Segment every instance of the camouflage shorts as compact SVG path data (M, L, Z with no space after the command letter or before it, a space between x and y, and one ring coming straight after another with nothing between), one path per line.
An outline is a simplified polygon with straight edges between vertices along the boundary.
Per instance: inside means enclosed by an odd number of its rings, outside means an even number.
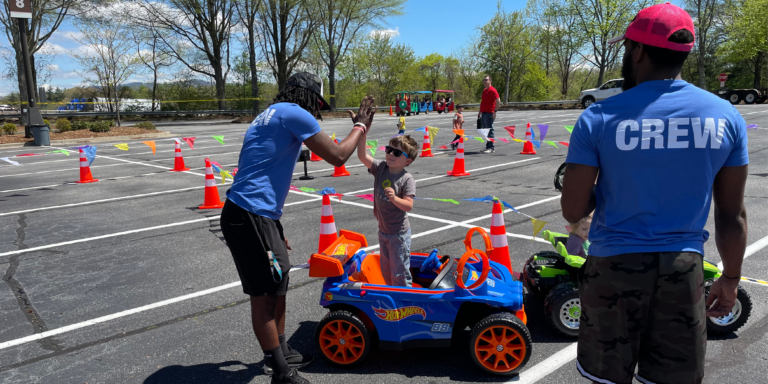
M608 257L589 257L581 271L579 291L582 309L578 342L577 366L582 376L600 383L631 383L637 365L637 379L644 383L702 383L706 343L706 328L703 269L703 260L701 254L686 252L626 254Z

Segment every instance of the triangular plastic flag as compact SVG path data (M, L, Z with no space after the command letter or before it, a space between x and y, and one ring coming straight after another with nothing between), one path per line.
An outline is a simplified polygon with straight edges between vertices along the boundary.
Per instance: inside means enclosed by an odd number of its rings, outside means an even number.
M233 176L236 176L237 172L238 172L238 168L236 166L233 170Z
M543 141L546 136L548 129L549 126L546 124L537 124L538 127L540 132L540 140L542 140Z
M57 153L61 153L67 155L65 156L69 156L69 151L67 150L58 150L54 151L47 152L45 153L50 153L52 154Z
M97 150L97 147L93 146L87 146L81 150L85 151L84 152L88 161L89 167L95 159L96 154Z
M572 132L574 128L574 126L564 126L564 127L569 133L573 133Z
M747 126L747 129L753 129L757 130L758 126L757 124L751 124Z
M463 136L464 134L464 130L462 129L453 129L452 132L457 135Z
M366 146L368 146L370 152L372 157L375 157L378 146L378 140L367 140L366 142Z
M559 143L558 141L558 143L567 147L569 147L569 142L560 141Z
M426 133L427 132L427 128L426 127L423 127L419 128L413 131L416 132L422 132Z
M513 139L515 139L514 132L515 134L515 126L508 126L503 128L510 134Z
M221 169L220 174L222 178L222 184L225 184L227 178L234 180L234 179L229 171L223 170L222 171Z
M17 162L9 159L8 157L2 157L4 158L0 158L0 160L2 160L11 164L15 166L21 166L20 163Z
M543 141L543 142L552 146L556 148L558 148L554 141Z
M426 128L427 128L430 138L430 142L433 143L435 142L435 138L439 131L439 129L440 128L427 126Z
M191 150L195 149L193 148L196 137L188 137L186 138L182 138L189 146ZM221 139L220 141L216 136L211 136L216 139L223 144L224 144L223 140L223 136L218 136L222 138Z
M358 195L354 195L355 197L362 198L368 200L372 202L374 201L374 195L372 194L360 194Z
M326 195L333 195L337 194L334 188L326 187L318 192L319 194Z
M477 198L461 199L467 201L488 202L492 202L494 201L494 197L489 195L486 196L481 198Z
M530 127L531 136L531 140L535 140L536 138L535 131L531 128Z
M119 144L113 145L116 147L121 150L128 151L129 149L129 147L127 143L121 143L123 144Z
M223 145L225 145L224 140L224 136L210 136L219 142Z
M448 150L446 149L448 149L447 145L443 145L438 148L440 149Z
M540 148L541 144L541 142L537 140L532 140L532 142L537 148L538 149Z
M386 147L384 146L382 146L377 149L379 150L386 150Z
M335 141L336 141L336 134L335 132L331 135L331 139Z
M156 151L156 145L155 141L145 141L141 143L144 144L150 147L152 151L153 155L155 155Z
M459 202L453 199L443 199L433 198L431 199L437 201L453 203L454 204L459 205Z
M222 170L222 168L216 164L214 164L212 163L211 165L214 171L220 173Z
M542 230L544 226L547 222L531 218L533 227L533 234L532 241L534 240L536 235Z
M22 157L35 156L44 155L42 154L33 154L29 153L31 154L21 154L14 156L17 157Z
M483 129L477 129L478 133L486 140L488 140L488 134L490 130L491 129L485 128L481 128Z
M515 209L512 205L504 201L500 200L499 200L502 204L503 205L508 208L515 212L520 213L519 211Z
M504 138L500 138L497 140L500 140L504 142L504 143L508 143L510 142L506 139Z
M319 190L307 187L299 187L299 190L303 192L311 192L313 193L318 191Z
M474 137L474 139L482 143L486 142L484 141L486 140L482 140L484 139L480 137Z

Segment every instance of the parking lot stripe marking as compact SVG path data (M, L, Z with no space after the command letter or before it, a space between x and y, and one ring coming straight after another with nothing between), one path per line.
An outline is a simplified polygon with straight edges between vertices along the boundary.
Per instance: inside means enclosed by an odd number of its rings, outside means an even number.
M746 247L744 258L745 259L750 256L757 252L768 245L768 236L762 238L754 243ZM722 261L718 263L717 267L721 270L723 269L723 265Z
M577 343L573 343L546 359L523 371L516 377L506 382L508 383L525 384L532 384L547 376L564 365L576 358L577 354Z
M467 172L474 172L489 169L510 165L540 159L540 157L533 158L520 160L508 163L499 164L491 166L479 168L475 169L467 170ZM416 180L414 181L417 182L426 181L441 178L448 177L447 173L442 175L434 176ZM373 188L369 188L361 190L344 193L347 194L356 194L368 191L373 190Z
M0 253L0 257L9 256L24 253L53 248L80 243L109 238L132 234L178 226L200 222L208 221L210 218L200 218L202 219L197 219L174 223L126 231L86 238L79 239L41 246L6 252L4 253Z
M48 188L57 187L65 185L75 185L76 183L72 182L74 183L65 183L53 185L41 186L23 188L17 189L0 191L0 193L4 193L20 191L31 190L37 189Z
M741 280L747 282L755 284L763 285L764 286L768 286L768 282L761 280L745 277L741 277Z

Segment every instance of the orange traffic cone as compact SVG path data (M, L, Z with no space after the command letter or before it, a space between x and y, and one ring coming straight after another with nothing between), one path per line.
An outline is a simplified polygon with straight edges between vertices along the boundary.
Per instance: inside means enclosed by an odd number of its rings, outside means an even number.
M210 160L206 157L205 162L205 192L203 205L199 206L199 209L219 209L223 207L224 203L220 201L220 199ZM177 148L178 150L178 143Z
M97 179L93 179L90 169L88 161L84 151L81 149L79 150L80 156L80 180L76 183L88 183L100 181Z
M535 149L533 148L532 139L532 129L530 123L528 121L525 137L526 142L525 140L523 151L519 154L530 155L535 155L536 153Z
M392 105L390 105L389 116L393 116L393 112Z
M495 199L493 204L491 221L490 234L491 244L493 248L488 255L491 261L504 265L512 275L513 271L511 263L504 219L503 214L502 205L498 199Z
M177 141L175 144L175 163L174 168L169 171L173 171L177 172L181 171L187 171L191 169L186 167L185 166L185 165L181 151L180 142Z
M431 146L430 138L428 129L427 129L424 134L423 148L422 150L421 157L433 157Z
M463 129L460 134L460 138L458 144L457 150L455 156L454 166L452 171L448 171L447 174L450 176L458 177L463 176L468 176L471 174L465 171L464 148Z
M315 153L316 152L311 152L311 156L310 161L313 162L321 161L324 160Z
M346 169L343 163L341 167L334 167L334 173L331 175L334 177L340 177L349 176L351 175ZM338 140L334 139L336 143L337 144L338 144Z
M332 243L336 241L338 237L337 233L329 196L327 195L323 195L322 203L321 224L318 247L318 253L321 253L329 247Z

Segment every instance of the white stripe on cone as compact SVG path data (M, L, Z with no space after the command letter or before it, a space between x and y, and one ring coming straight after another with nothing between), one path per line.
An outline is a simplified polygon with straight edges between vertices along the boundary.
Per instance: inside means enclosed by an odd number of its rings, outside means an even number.
M505 224L503 217L503 215L499 214L493 214L492 217L491 226L504 226Z
M322 205L322 209L321 216L329 216L333 215L331 206L329 205Z
M462 152L457 152L456 155L456 159L464 159L464 153Z
M336 234L336 230L335 223L322 223L321 225L320 234L323 235L332 234Z
M501 247L508 246L507 237L506 235L490 235L491 241L492 246L495 248Z
M215 179L206 179L205 182L205 187L216 187L216 183Z

